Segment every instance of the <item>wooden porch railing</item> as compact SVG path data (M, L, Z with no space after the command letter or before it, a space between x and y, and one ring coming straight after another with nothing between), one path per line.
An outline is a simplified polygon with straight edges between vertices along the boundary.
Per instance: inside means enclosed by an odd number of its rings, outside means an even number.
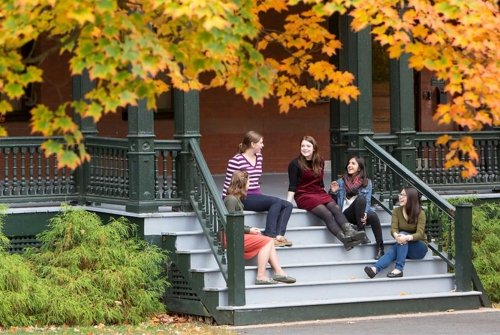
M57 168L57 160L55 156L45 157L40 147L45 138L39 137L10 137L2 138L0 142L0 203L12 204L41 203L54 202L105 203L125 205L129 198L129 176L130 172L128 154L129 143L127 139L95 137L89 136L85 143L88 151L92 158L90 162L84 164L74 171ZM181 140L160 140L154 142L155 146L154 155L154 171L135 171L141 174L141 178L153 178L155 187L151 192L159 206L176 206L181 202L178 196L177 163L176 158L181 149Z

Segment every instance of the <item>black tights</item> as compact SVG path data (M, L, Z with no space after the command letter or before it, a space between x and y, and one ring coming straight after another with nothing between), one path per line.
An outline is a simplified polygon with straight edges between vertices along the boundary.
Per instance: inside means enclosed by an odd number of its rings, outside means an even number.
M341 225L348 222L347 218L345 216L341 211L337 204L333 201L323 205L319 205L312 209L311 212L322 219L325 223L328 229L332 234L336 236L339 232L343 232L342 231Z

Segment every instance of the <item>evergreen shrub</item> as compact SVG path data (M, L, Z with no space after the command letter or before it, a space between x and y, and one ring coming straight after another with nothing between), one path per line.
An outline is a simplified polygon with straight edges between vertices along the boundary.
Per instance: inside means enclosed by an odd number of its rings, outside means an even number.
M103 224L97 215L78 209L72 209L68 207L50 221L49 228L37 236L41 243L40 249L31 249L22 255L8 255L3 249L0 264L0 326L55 325L71 325L122 324L127 323L136 324L147 319L151 315L164 312L165 307L161 300L167 284L166 275L162 272L165 267L166 255L161 249L137 238L135 227L123 218L110 220L107 224Z
M500 269L500 250L498 246L500 245L500 202L496 201L481 201L476 197L460 197L447 200L454 205L462 203L473 203L472 218L472 261L488 296L493 303L500 303ZM444 230L443 243L444 249L450 251L455 255L454 231L454 227L452 222L450 231ZM426 214L440 216L439 220L442 224L447 221L446 216L438 213L434 205L430 205ZM451 234L450 245L448 245L448 234Z

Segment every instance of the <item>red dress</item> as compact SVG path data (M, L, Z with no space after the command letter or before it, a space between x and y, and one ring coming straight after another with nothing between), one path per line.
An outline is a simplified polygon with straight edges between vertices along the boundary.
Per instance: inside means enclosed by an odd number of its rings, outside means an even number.
M294 197L296 203L299 208L304 209L309 211L319 205L326 204L330 202L335 202L332 198L324 189L323 179L324 175L323 163L321 167L321 172L318 176L314 176L313 171L310 169L300 171L300 181L297 186Z
M271 240L271 238L263 235L259 235L247 233L251 227L245 226L244 243L243 241L244 253L244 258L247 260L252 258L256 256L261 249ZM230 213L242 213L244 209L242 202L237 198L233 195L229 195L224 198L224 203L226 207Z
M263 235L257 235L245 233L244 236L244 258L247 260L252 258L256 256L261 249L271 240L271 238Z

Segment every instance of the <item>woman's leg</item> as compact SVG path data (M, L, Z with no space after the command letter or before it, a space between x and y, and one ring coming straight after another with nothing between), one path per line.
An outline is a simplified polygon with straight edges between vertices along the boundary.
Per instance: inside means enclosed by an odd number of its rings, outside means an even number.
M359 241L353 241L351 237L345 235L342 228L336 220L331 210L324 205L319 205L311 210L312 213L319 217L326 223L327 229L343 243L346 250L351 250L355 245L359 244Z
M375 257L373 257L377 260L384 255L384 249L382 231L380 220L377 214L373 211L369 211L367 214L367 225L370 225L376 241L376 248Z
M397 244L392 246L391 247L374 265L376 269L376 273L380 272L383 269L389 266L392 262L396 260L397 252Z
M342 230L338 222L336 221L334 216L330 210L324 205L319 205L314 208L311 211L313 214L321 218L325 223L327 228L333 235L337 236L338 233L342 232Z
M409 243L401 244L396 244L396 256L395 269L400 271L402 272L404 268L406 260L408 253L408 246L410 242Z
M268 243L263 247L259 250L259 252L257 256L257 279L260 280L265 280L269 278L265 275L265 273L267 264L270 259L271 251L274 247L274 242L271 238Z
M276 197L264 195L249 195L244 199L242 200L245 210L260 212L267 211L266 223L266 227L263 233L264 235L275 238L278 233L278 218L280 214L282 206L281 201L283 200Z
M380 220L375 212L371 211L370 210L367 214L367 225L370 225L374 235L376 242L377 246L383 246L383 241L382 230Z
M358 196L354 201L343 213L346 217L348 221L356 224L358 230L364 230L365 226L365 224L361 221L364 216L365 212L366 205L366 201L365 197L361 196Z
M293 209L293 205L290 201L280 199L281 201L281 208L280 213L278 217L278 229L277 231L278 235L284 236L286 231L287 225Z
M361 241L365 239L366 235L364 231L358 231L354 230L344 214L341 211L339 207L336 203L332 201L326 205L327 209L332 213L345 235L353 240L357 241Z
M269 259L269 263L274 271L276 275L281 275L281 276L285 275L286 277L286 274L279 264L279 262L276 250L274 246L274 244L271 249Z
M422 259L426 255L427 251L427 245L422 241L409 241L408 243L400 245L398 244L396 259L395 270L403 271L405 264L406 258L413 259ZM407 233L401 232L401 234L407 235Z
M420 259L424 258L428 251L428 248L425 242L421 241L411 241L407 244L409 244L409 248L407 256L408 259Z

